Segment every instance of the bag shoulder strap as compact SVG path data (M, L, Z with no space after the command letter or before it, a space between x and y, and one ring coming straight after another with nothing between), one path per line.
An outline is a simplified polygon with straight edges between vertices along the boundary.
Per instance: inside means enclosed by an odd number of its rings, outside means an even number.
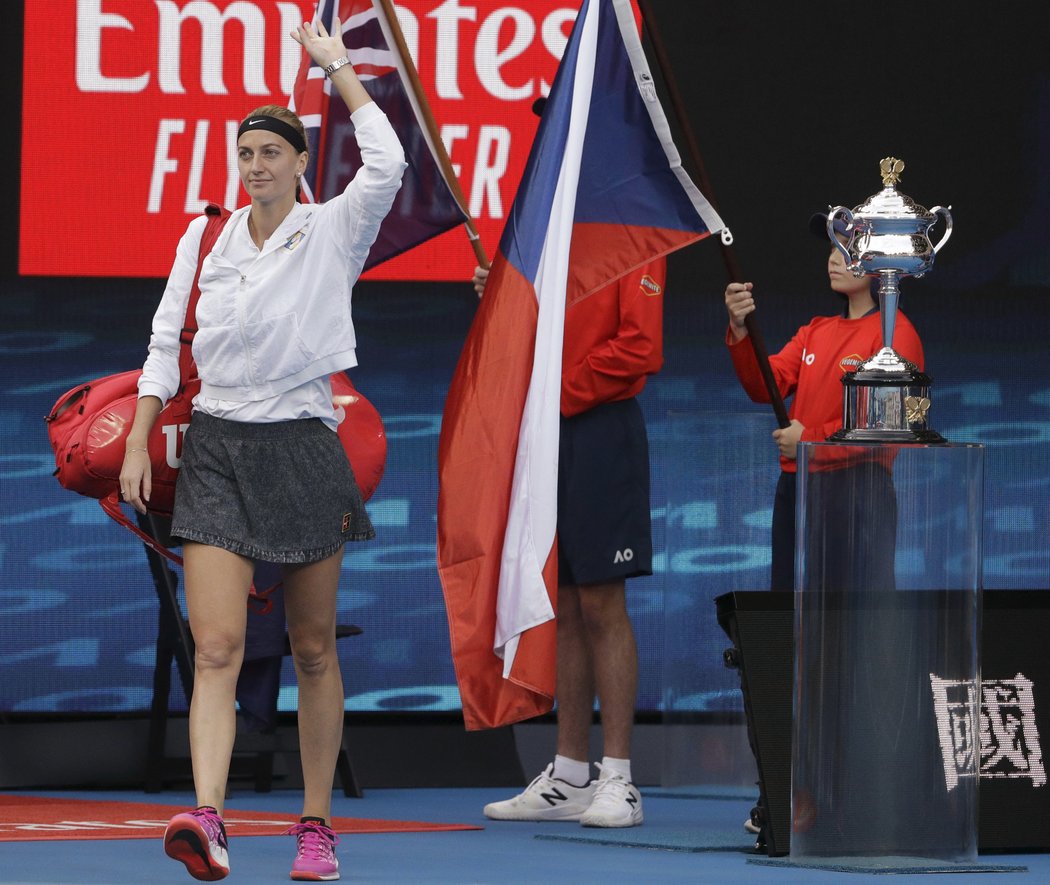
M231 214L229 210L216 204L208 203L205 209L207 221L201 240L197 266L192 285L183 326L180 337L180 383L179 394L183 391L187 380L196 376L196 368L192 355L192 343L198 327L195 315L196 307L200 297L199 279L203 262L212 249Z

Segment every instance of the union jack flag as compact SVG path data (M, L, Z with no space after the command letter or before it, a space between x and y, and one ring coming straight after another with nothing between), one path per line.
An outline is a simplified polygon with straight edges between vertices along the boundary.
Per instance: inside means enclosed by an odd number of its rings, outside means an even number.
M366 90L387 115L404 148L408 164L400 190L366 262L366 270L468 220L469 214L456 198L459 189L452 186L441 167L445 149L427 119L426 99L413 88L414 64L398 51L399 24L385 10L393 8L379 0L319 0L315 16L331 32L336 14L340 20L348 56ZM362 164L348 110L341 100L331 101L331 84L322 71L305 53L288 106L299 115L306 129L311 160L302 181L304 200L323 202L341 192Z

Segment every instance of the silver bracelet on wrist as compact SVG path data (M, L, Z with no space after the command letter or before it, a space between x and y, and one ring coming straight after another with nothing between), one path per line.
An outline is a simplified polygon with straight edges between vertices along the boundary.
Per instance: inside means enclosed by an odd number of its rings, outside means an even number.
M323 72L327 77L331 77L332 74L340 68L351 63L348 56L344 56L335 60L323 68Z

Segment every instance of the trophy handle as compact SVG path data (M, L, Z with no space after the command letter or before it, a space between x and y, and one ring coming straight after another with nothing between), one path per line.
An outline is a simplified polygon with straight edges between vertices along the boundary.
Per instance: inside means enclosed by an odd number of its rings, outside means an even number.
M941 238L936 245L933 246L934 254L937 254L942 247L946 244L952 233L953 223L950 207L944 207L937 205L930 210L932 214L942 216L945 220L946 224L946 228Z
M829 210L826 223L826 228L829 239L833 246L844 256L847 266L852 265L854 260L849 250L856 232L853 225L854 218L851 210L843 206L837 206ZM840 242L834 228L834 220L841 215L845 219L849 237L848 242L844 245Z

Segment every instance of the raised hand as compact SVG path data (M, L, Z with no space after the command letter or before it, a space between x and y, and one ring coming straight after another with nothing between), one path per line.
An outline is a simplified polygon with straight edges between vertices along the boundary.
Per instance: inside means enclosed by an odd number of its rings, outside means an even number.
M333 33L329 34L323 23L319 21L317 23L305 22L291 33L292 38L301 45L315 63L322 67L326 67L332 62L347 55L347 51L342 39L342 32L341 23L337 16L333 22Z
M323 23L305 22L290 34L301 45L315 63L324 69L334 62L349 55L343 42L341 23L338 18L333 18L333 33L329 34ZM330 75L332 84L352 114L373 100L361 84L352 64L343 64Z

